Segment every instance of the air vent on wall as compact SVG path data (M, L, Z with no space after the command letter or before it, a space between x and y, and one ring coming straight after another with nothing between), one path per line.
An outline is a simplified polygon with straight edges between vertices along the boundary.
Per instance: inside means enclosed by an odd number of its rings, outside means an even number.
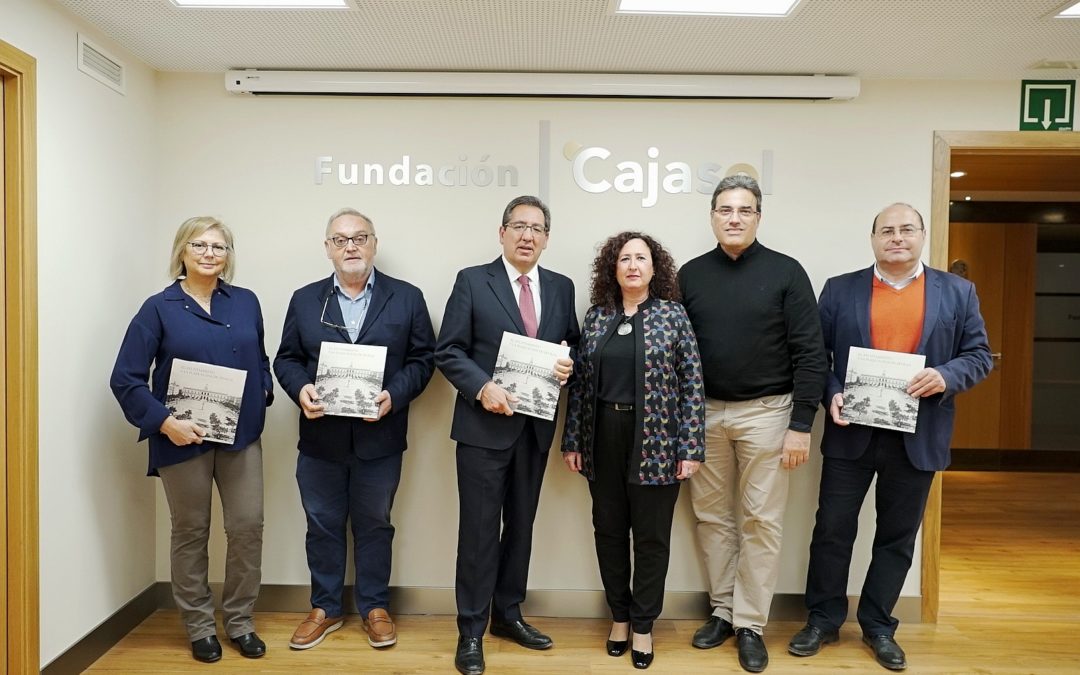
M122 62L82 35L78 33L78 69L91 77L121 94L125 94L125 67Z

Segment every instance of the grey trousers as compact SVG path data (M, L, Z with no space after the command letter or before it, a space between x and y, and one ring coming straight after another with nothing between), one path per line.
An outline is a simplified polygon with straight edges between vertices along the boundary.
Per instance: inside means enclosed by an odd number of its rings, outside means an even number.
M240 451L210 450L181 464L158 468L171 513L171 570L173 597L191 641L199 640L216 634L213 599L208 580L208 546L211 519L212 485L216 481L222 505L227 544L223 598L223 611L226 633L231 639L254 631L253 608L260 588L263 522L262 444L258 440Z

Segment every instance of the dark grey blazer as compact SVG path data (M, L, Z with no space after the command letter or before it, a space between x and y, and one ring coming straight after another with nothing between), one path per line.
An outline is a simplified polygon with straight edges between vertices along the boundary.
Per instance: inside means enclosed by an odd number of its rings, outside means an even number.
M525 335L519 309L501 257L488 264L467 268L459 272L447 303L436 347L435 360L437 366L459 393L455 408L451 433L452 439L465 444L496 450L509 449L525 428L527 416L494 414L485 410L475 397L491 378L504 331ZM541 310L537 338L558 344L564 340L574 351L580 338L573 284L570 278L539 267ZM544 453L551 447L556 423L531 417L539 449Z

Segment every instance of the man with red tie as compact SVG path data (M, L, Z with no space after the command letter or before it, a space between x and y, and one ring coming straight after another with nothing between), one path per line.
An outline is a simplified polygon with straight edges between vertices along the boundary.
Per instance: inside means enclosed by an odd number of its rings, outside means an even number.
M482 637L491 618L491 634L510 639L529 649L548 649L553 641L523 620L520 607L525 597L534 520L555 422L513 413L516 397L491 380L504 331L575 347L580 334L576 313L573 284L570 278L536 266L550 235L550 211L537 197L521 196L507 204L498 232L504 253L493 262L460 270L446 308L436 350L436 364L459 393L450 437L458 443L456 452L459 499L459 524L456 581L459 639L454 663L460 672L471 675L484 672ZM564 385L572 370L572 359L561 359L554 372Z

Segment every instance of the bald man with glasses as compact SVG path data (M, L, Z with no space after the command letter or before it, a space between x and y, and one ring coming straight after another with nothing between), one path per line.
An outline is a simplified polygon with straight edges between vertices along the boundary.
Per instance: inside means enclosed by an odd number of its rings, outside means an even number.
M424 298L419 288L375 270L374 262L378 240L371 219L348 207L330 215L322 245L335 270L331 276L296 290L289 304L274 369L281 386L300 407L298 455L296 476L307 521L306 551L311 577L311 612L291 636L290 647L301 650L314 647L344 623L343 591L347 551L346 525L350 522L354 540L355 598L370 645L379 648L396 644L397 634L389 609L389 585L394 528L389 518L400 476L407 431L409 404L423 391L433 374L435 336ZM376 419L328 415L314 384L323 343L342 343L387 347L382 390L373 401L378 407Z

